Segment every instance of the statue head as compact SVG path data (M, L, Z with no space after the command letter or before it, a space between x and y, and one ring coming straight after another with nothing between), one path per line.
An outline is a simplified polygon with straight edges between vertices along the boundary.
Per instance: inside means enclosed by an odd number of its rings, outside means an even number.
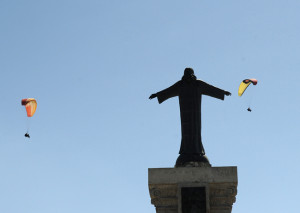
M194 70L191 68L185 68L183 78L182 76L182 80L186 81L190 81L195 80L197 79L195 75L194 74Z

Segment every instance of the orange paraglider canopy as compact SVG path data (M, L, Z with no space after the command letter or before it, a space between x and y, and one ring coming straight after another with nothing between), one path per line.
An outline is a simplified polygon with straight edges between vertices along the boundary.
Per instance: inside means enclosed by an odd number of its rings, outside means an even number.
M29 98L27 99L22 99L22 100L21 104L25 106L27 112L27 116L30 117L32 117L33 116L35 112L37 107L37 103L35 99L33 98Z

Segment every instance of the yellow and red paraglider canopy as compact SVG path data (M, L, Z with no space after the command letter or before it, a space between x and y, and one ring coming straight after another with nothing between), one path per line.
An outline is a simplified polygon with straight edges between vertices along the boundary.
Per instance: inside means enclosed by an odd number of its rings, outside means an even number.
M239 87L238 94L240 96L242 96L245 91L250 84L253 83L251 84L256 85L258 81L255 79L246 79L242 81Z
M21 104L25 106L27 112L27 116L30 117L32 117L33 116L35 112L37 107L37 103L35 99L33 98L28 98L26 99L22 99L22 100Z

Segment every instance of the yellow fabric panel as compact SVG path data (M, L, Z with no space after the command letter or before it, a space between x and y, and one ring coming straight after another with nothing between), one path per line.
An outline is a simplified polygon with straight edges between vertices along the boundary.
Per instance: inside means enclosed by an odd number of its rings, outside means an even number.
M246 89L251 83L252 82L246 83L242 82L239 87L238 94L239 96L243 96L242 95Z

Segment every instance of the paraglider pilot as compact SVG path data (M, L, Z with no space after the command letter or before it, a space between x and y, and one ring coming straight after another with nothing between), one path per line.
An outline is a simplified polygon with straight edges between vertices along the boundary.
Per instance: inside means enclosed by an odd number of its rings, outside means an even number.
M194 74L194 70L191 68L186 68L183 75L182 79L170 87L159 92L152 94L149 99L157 98L159 103L161 103L168 99L172 97L179 96L180 111L181 119L181 131L182 135L180 151L179 152L180 156L178 158L176 162L176 167L184 166L185 163L190 162L199 162L210 163L205 155L205 151L202 144L201 135L201 99L202 95L206 95L223 100L225 95L230 97L231 93L208 84L202 80L198 80Z
M30 136L27 132L24 136L30 138Z

